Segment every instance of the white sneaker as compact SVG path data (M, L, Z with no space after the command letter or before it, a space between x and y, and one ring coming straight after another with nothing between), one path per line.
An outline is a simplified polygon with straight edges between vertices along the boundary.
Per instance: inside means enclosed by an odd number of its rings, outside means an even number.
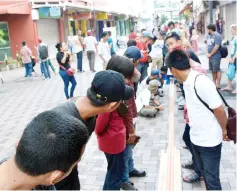
M181 95L176 99L176 103L177 103L184 99L182 95Z
M178 102L179 107L180 106L184 106L186 103L184 98L182 99Z

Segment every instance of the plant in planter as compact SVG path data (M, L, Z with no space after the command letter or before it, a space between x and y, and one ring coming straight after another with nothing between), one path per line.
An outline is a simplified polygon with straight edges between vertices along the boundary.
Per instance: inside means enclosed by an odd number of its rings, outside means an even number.
M8 66L10 70L17 68L17 62L18 64L17 60L11 57L7 57L9 58L5 61Z

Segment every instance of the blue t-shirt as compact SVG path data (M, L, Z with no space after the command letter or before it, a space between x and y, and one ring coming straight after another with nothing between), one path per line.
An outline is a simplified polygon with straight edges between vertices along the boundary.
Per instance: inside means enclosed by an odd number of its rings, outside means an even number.
M211 53L215 46L216 45L217 45L221 46L222 40L222 38L220 34L218 33L214 33L216 34L208 35L207 41L208 49L208 53ZM219 50L210 58L217 59L221 59L221 54Z
M114 48L113 45L113 41L111 37L109 37L107 41L109 45L112 44L111 53L111 55L115 54Z

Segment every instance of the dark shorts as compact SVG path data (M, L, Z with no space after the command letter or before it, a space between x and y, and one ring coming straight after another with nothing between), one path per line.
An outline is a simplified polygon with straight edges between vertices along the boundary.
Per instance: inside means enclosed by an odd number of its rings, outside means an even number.
M210 59L209 62L209 70L211 70L213 72L217 72L221 71L220 68L221 59L217 58L213 59Z

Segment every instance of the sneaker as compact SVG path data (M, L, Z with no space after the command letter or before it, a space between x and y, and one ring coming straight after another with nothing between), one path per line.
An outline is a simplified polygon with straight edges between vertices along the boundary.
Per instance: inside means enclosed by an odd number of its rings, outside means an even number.
M121 189L124 190L139 190L135 188L134 185L133 185L129 182L125 183L122 183L121 185Z
M134 171L129 172L129 177L145 177L146 176L146 172L144 171L140 171L136 169L132 170Z

